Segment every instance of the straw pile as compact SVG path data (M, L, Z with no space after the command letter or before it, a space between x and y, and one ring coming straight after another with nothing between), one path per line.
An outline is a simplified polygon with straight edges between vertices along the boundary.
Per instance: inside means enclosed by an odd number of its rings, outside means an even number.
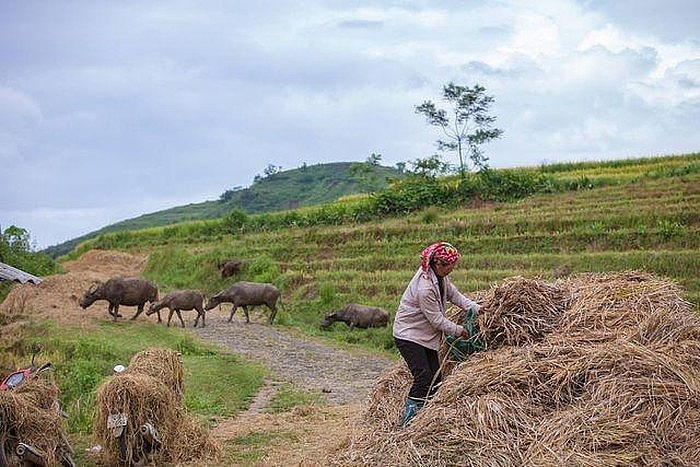
M506 280L494 289L483 305L483 310L480 314L478 321L482 341L486 342L489 348L494 348L506 345L513 346L522 346L539 340L556 329L559 325L567 304L567 298L564 291L559 287L549 284L541 280L521 277L515 277Z
M700 319L692 311L692 305L684 301L677 286L638 271L611 274L594 274L571 277L549 285L521 278L506 281L486 298L478 323L487 343L487 350L474 354L448 371L435 397L431 399L407 428L399 429L396 425L411 379L401 365L380 381L345 450L331 460L331 465L349 465L580 466L697 465L700 454Z
M130 361L126 371L115 375L98 389L96 417L93 425L95 437L103 447L103 463L109 465L119 462L119 441L107 427L107 420L110 414L126 413L128 422L123 432L128 447L125 459L120 459L124 464L133 461L144 461L158 465L199 460L216 460L220 454L220 448L210 439L209 432L189 417L184 406L184 371L180 355L172 350L151 348L137 354ZM160 438L160 443L154 443L140 433L141 427L147 424L153 425Z
M63 419L58 409L57 403L59 391L54 382L44 378L29 378L13 389L0 392L0 438L8 438L8 446L13 454L19 441L43 451L47 465L58 465L57 449L67 438Z
M156 379L165 385L176 397L180 405L184 403L184 368L182 364L182 359L180 354L168 349L154 348L150 348L135 354L130 361L128 367L130 373L146 375Z

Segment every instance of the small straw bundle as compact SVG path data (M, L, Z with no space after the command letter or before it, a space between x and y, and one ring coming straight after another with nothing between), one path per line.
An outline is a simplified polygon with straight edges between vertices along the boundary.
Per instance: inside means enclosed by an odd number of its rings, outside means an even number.
M367 418L367 422L375 422L390 428L392 424L398 420L397 415L402 406L412 380L411 375L405 363L402 361L393 365L391 369L385 375L378 379L375 387L370 396L369 407L365 414Z
M115 463L119 457L119 441L107 427L107 420L110 414L126 414L128 422L124 429L124 435L129 447L126 462L146 457L148 461L160 465L166 463L183 462L203 459L216 460L220 454L220 448L210 439L208 431L189 418L184 407L183 387L184 371L180 355L176 352L166 349L147 349L133 357L126 372L114 375L98 389L96 418L93 424L94 435L104 448L102 461L108 464ZM138 433L145 424L154 426L162 443L154 445Z
M393 365L383 377L379 378L369 398L369 407L363 414L358 422L360 429L356 430L348 445L340 454L341 462L335 464L336 457L330 457L329 462L335 465L382 465L377 461L392 456L392 446L390 437L384 437L378 442L378 436L392 432L399 419L400 414L412 380L411 375L405 363L401 361ZM366 457L371 460L365 462Z
M31 378L26 380L12 390L0 391L0 439L11 434L13 438L8 446L14 451L18 442L22 442L40 450L45 454L44 459L47 465L58 465L57 448L67 439L64 423L57 404L59 391L54 382L43 378Z
M691 305L681 299L678 287L641 272L577 276L557 283L554 292L546 287L538 287L538 294L552 293L555 302L549 307L511 307L520 317L511 319L504 297L487 299L488 304L499 303L499 314L510 330L484 334L494 337L517 336L499 341L519 343L495 346L489 340L487 350L472 354L465 362L457 364L445 377L439 390L407 427L399 430L396 423L402 401L373 401L352 434L346 449L331 461L341 465L390 465L539 466L566 465L580 466L697 465L700 453L700 318L693 314ZM374 396L403 398L410 378L401 377L394 388L386 376ZM514 297L519 295L517 287L528 287L532 284L519 278L506 284ZM544 309L546 320L527 320L522 317L536 309ZM547 332L533 332L532 323L540 324ZM532 288L522 293L532 302ZM519 324L527 328L521 332L513 327ZM484 320L487 325L498 320ZM394 414L386 407L396 407Z
M475 339L492 349L506 345L517 346L537 341L560 326L568 301L566 290L539 279L531 279L518 276L506 280L486 293L476 292L477 302L482 305L476 321L478 329ZM450 344L444 339L439 352L441 360L441 374L447 376L459 362L450 353ZM456 307L452 307L446 311L446 316L454 322L464 324L466 311Z
M181 354L168 349L158 348L149 348L134 355L127 366L130 373L136 373L150 376L161 382L170 389L177 398L180 404L184 402L184 371L183 362Z

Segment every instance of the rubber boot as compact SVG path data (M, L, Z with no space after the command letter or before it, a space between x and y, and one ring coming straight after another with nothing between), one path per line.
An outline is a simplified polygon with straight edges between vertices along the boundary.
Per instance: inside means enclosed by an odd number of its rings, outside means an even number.
M406 427L415 416L424 404L424 400L408 397L405 402L404 407L404 412L400 420L399 425L402 427Z

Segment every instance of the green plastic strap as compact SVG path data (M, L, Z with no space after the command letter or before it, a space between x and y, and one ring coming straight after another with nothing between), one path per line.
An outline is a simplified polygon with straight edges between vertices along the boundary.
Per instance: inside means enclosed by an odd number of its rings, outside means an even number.
M472 310L467 310L464 320L463 325L468 332L470 337L467 339L463 339L452 336L447 336L446 340L449 346L449 351L453 358L458 361L463 361L471 354L485 349L484 343L477 338L478 330L478 326L476 320L476 313Z

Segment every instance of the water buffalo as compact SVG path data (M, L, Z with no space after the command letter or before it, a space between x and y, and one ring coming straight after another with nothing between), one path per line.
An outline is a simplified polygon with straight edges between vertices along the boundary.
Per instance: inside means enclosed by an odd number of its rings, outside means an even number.
M343 308L334 312L326 314L320 326L324 330L328 329L334 322L339 321L345 322L351 330L355 328L363 328L386 327L389 319L389 315L386 311L379 308L353 303L349 303Z
M243 262L239 259L232 259L225 261L221 261L217 264L219 271L220 269L222 280L233 276L239 272Z
M146 313L148 316L159 311L164 308L169 308L169 314L166 326L170 326L171 319L174 313L176 313L184 329L185 325L181 314L181 310L196 310L198 314L193 325L196 329L201 316L203 328L205 325L205 312L203 308L204 295L199 290L184 289L186 290L178 290L170 292L166 296L150 305L149 309Z
M109 314L113 316L114 321L121 316L118 311L120 305L129 306L137 306L137 313L130 319L134 320L142 313L146 302L155 302L158 298L158 292L157 287L153 282L137 277L117 277L109 279L105 282L98 282L92 285L84 294L79 303L83 310L99 300L106 300L109 304L108 310ZM158 312L158 322L161 322L160 312Z
M226 290L221 291L209 298L205 306L205 310L209 310L223 303L232 303L233 307L228 321L231 322L234 314L238 307L242 307L244 311L246 322L249 323L249 306L266 305L270 310L269 324L273 324L277 309L276 304L280 296L280 292L278 288L271 284L265 283L257 283L240 281L233 284Z

